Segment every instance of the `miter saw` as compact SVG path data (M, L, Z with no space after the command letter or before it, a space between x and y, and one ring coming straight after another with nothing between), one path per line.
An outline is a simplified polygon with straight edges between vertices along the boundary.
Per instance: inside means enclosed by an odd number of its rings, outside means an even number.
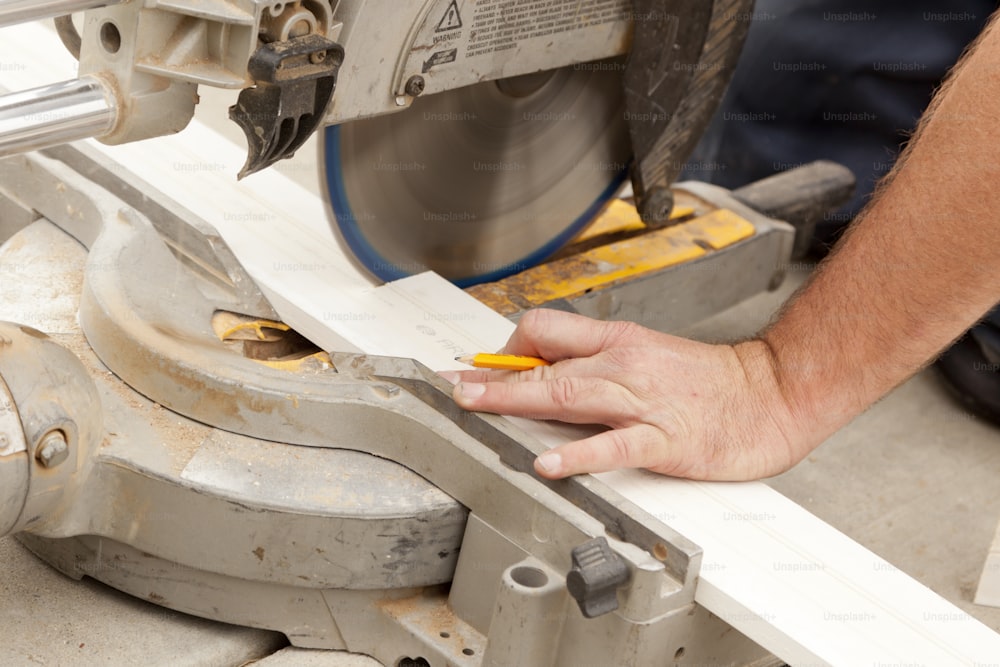
M695 319L779 280L793 244L794 228L754 211L776 202L773 186L731 193L708 187L670 188L723 92L746 29L751 2L651 0L300 0L0 1L0 24L85 10L82 20L58 19L63 41L80 55L79 79L0 97L0 154L47 148L0 162L0 229L15 239L0 250L0 268L21 266L16 254L45 242L71 283L82 283L79 326L70 321L55 336L71 353L32 327L0 324L0 534L16 532L27 546L71 577L91 576L146 600L205 617L284 632L293 645L364 652L389 665L569 665L770 664L767 652L694 603L700 554L697 546L592 479L544 482L529 472L540 446L501 418L456 409L442 380L414 361L317 350L283 326L218 235L147 183L140 187L86 147L60 145L86 136L117 144L182 131L194 113L199 85L242 90L230 113L249 139L245 175L293 154L322 126L327 191L337 231L365 269L386 280L431 269L465 286L508 315L543 303L609 317L672 290L687 306L667 305ZM630 178L640 220L577 238ZM842 189L821 179L821 194L784 187L773 210L822 209ZM6 275L5 313L36 301L30 276ZM667 258L651 270L637 269L630 253L648 245ZM673 265L691 260L718 268L723 256L741 270L682 273ZM86 255L69 236L54 244L39 211L90 250ZM714 295L695 285L711 272Z
M669 220L673 201L669 187L712 115L739 52L752 3L748 0L434 0L403 2L399 0L76 0L75 2L0 2L0 24L88 8L78 28L69 18L59 21L64 40L79 54L79 78L2 99L1 155L94 135L109 143L129 142L181 131L193 116L200 85L242 90L229 115L244 129L250 146L244 176L291 155L318 129L325 126L326 176L337 228L359 261L380 278L393 279L429 268L463 285L504 277L553 254L587 226L630 177L644 221L662 225Z

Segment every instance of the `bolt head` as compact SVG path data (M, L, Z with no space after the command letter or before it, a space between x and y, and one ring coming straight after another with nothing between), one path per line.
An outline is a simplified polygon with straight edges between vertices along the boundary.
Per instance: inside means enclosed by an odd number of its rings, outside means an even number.
M425 91L425 81L423 77L418 75L415 75L410 78L407 83L405 88L405 92L412 97L418 97Z
M69 447L64 434L60 431L52 431L44 437L36 452L36 458L43 467L50 468L57 466L69 458Z

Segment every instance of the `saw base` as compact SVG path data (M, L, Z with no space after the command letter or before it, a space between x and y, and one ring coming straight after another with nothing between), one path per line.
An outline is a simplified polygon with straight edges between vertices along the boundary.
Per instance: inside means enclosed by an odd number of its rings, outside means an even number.
M613 541L635 569L623 612L585 619L563 585L571 548L602 530L591 516L511 469L482 445L493 436L471 437L399 380L414 371L405 361L330 354L328 365L314 359L290 373L247 358L217 336L210 323L220 309L240 312L241 297L209 283L141 217L116 215L123 205L93 185L84 193L64 164L38 157L28 173L37 191L88 197L88 216L71 221L76 234L89 240L90 254L67 268L68 280L84 287L79 311L86 339L73 318L60 318L56 335L79 356L104 405L105 441L87 457L89 473L57 522L38 526L23 537L32 550L72 577L89 576L156 603L200 616L284 632L295 645L365 652L392 666L419 657L431 664L579 664L600 655L603 664L652 664L681 650L693 661L742 663L767 655L740 634L693 604L698 549L652 518L636 523L667 547L667 564L629 543ZM519 628L555 620L560 624L527 646ZM5 249L33 248L29 235L47 223L35 223ZM405 467L373 456L334 448L366 449L405 462ZM13 280L13 294L31 294ZM546 542L537 541L538 526L545 526Z
M508 606L558 622L563 636L575 646L573 662L602 651L609 656L629 652L636 635L625 618L614 614L589 622L568 606L561 576L530 556L511 539L402 466L358 452L266 442L193 422L132 391L98 360L80 331L64 318L57 337L83 360L99 389L110 434L93 460L99 483L74 503L73 518L64 518L57 532L78 533L70 538L21 533L18 538L38 556L72 578L91 577L137 597L179 611L234 624L281 631L295 646L347 650L375 656L389 666L423 658L430 664L480 665L505 632L522 651L518 617L498 622L486 601L502 598ZM643 627L640 655L675 655L681 648L694 659L714 661L723 655L746 656L748 641L702 609L685 604ZM18 235L11 247L30 247L33 234L52 235L49 223L39 221ZM120 538L87 534L98 507L105 508L102 532L119 534ZM542 661L554 647L543 641L529 653ZM89 260L102 256L99 244ZM539 625L539 637L552 636ZM63 243L77 245L63 234Z

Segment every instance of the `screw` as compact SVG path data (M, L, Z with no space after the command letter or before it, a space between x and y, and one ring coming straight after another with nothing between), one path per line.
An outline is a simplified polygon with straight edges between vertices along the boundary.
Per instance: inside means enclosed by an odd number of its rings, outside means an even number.
M316 64L320 64L326 60L327 52L325 51L317 51L310 54L309 58L311 63Z
M69 455L69 446L63 431L55 430L45 435L36 451L36 458L44 468L51 468L57 466L67 459Z
M425 81L423 77L418 75L413 75L408 81L405 87L405 92L412 97L418 97L425 91Z

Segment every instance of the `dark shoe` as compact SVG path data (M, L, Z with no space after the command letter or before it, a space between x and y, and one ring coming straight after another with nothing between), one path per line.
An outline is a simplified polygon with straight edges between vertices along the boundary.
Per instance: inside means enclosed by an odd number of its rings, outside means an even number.
M1000 426L1000 306L986 316L983 321L972 328L939 358L935 364L946 385L961 403L971 412Z

